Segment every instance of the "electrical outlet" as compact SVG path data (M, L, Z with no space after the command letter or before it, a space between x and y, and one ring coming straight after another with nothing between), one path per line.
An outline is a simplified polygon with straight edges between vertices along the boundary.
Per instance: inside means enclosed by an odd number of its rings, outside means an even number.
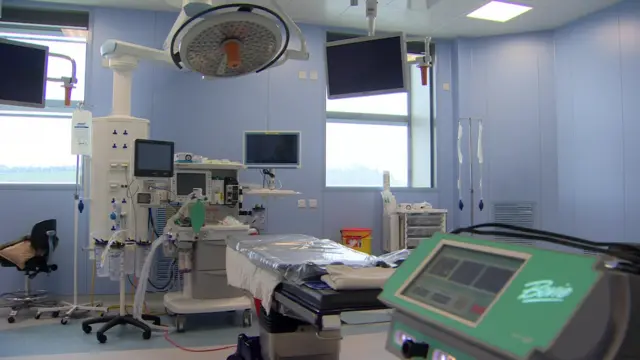
M451 87L450 89L450 83L443 83L443 90L446 91L450 91Z
M305 208L307 207L306 200L304 199L299 199L298 202L298 208Z
M310 72L310 79L313 80L318 80L318 71L313 70L311 71Z
M309 199L308 202L310 208L316 208L318 207L318 203L317 199Z
M305 71L299 71L298 77L300 78L298 79L303 79L301 80L307 79L307 72Z

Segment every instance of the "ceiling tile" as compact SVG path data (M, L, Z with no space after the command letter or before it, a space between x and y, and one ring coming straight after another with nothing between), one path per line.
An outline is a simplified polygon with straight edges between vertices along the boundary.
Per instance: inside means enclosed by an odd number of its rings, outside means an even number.
M518 0L516 2L532 6L533 10L507 23L496 23L468 18L465 16L490 0L379 0L377 29L381 31L402 31L409 34L438 37L481 36L515 33L555 28L588 14L616 3L621 0ZM277 0L279 5L296 21L328 26L351 27L366 30L365 7L366 0L359 0L359 7L350 7L350 0ZM106 6L176 12L181 6L183 0L38 0L44 2ZM272 0L241 0L250 3L255 3L268 7ZM236 2L234 0L213 0L215 4Z

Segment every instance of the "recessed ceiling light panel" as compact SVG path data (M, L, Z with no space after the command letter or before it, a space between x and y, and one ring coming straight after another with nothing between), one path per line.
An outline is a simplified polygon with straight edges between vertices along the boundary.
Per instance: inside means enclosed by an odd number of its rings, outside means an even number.
M499 22L506 22L523 14L532 9L532 7L499 1L492 1L487 4L467 15L467 17L472 18L485 20Z

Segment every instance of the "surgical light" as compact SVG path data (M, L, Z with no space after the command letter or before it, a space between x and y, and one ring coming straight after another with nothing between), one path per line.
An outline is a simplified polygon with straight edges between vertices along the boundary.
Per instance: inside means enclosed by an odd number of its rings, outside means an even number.
M466 17L497 22L506 22L515 18L531 10L533 7L500 1L492 1L487 4L467 15Z
M288 22L278 12L262 6L249 4L227 4L206 8L187 19L172 36L169 48L173 62L179 68L185 67L208 77L233 77L264 70L291 56L305 61L308 55L304 49L304 41L300 35L304 50L302 54L287 50L291 36L291 27L298 27L292 22ZM278 9L275 1L274 8Z
M144 59L171 63L180 69L186 69L200 74L207 78L227 78L240 76L252 73L258 73L271 67L281 65L288 59L299 60L309 60L309 55L306 45L306 41L299 27L283 12L275 1L271 0L271 8L255 4L237 3L214 5L209 1L185 0L185 3L161 50L109 39L101 48L101 53L104 57L113 58L131 57L137 60ZM296 35L300 42L299 50L289 49L291 35Z

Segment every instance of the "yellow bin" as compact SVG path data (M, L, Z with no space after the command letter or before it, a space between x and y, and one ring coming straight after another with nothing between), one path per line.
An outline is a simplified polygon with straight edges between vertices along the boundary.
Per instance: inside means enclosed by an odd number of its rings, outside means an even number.
M350 248L369 254L371 254L372 230L365 228L346 228L341 230L341 234L342 244Z

